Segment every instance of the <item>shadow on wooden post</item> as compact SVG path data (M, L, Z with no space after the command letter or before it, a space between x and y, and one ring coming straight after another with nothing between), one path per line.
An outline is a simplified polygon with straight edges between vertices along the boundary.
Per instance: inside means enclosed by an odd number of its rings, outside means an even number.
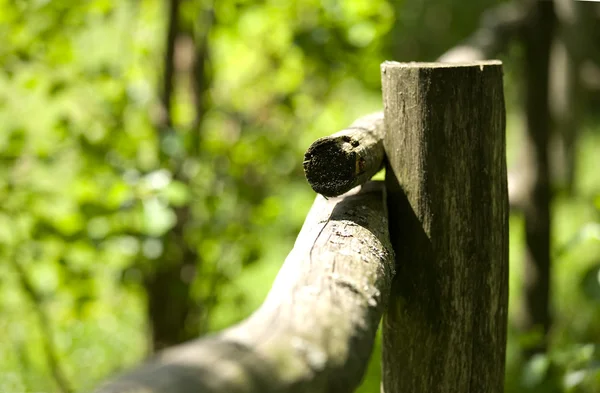
M502 79L502 64L498 60L466 64L418 63L382 63L382 82L386 131L384 146L389 163L386 172L387 203L389 211L390 235L395 252L398 272L393 282L389 308L383 322L383 388L386 393L484 392L499 393L503 392L508 296L508 207L505 150L505 114Z

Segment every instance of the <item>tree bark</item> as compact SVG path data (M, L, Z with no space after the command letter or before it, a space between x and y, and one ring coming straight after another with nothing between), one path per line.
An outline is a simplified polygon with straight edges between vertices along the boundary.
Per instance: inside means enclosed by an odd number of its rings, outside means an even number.
M154 269L144 280L147 297L147 310L151 334L150 347L153 352L178 344L198 336L202 326L207 326L201 319L206 318L205 304L200 300L195 299L191 291L191 286L196 276L196 271L201 260L194 246L189 244L186 239L186 232L193 215L189 204L173 208L178 221L173 229L162 238L164 250L160 259L156 261ZM209 18L202 34L194 35L193 71L190 73L195 82L191 88L197 115L188 133L191 137L187 151L173 152L168 139L183 139L183 135L178 135L173 123L172 108L175 81L178 76L175 60L178 54L177 40L183 38L179 19L180 0L167 0L168 23L165 47L162 87L160 94L161 115L156 126L160 148L161 166L168 168L174 179L189 184L189 179L182 170L183 164L187 158L198 155L200 148L199 128L208 104L206 93L209 83L205 73L208 62L209 47L208 36L213 20Z
M279 273L265 302L252 316L238 325L213 336L200 339L161 352L154 360L122 376L100 388L97 393L118 393L257 392L352 392L358 386L366 369L380 318L386 306L394 268L393 252L389 240L387 219L382 184L372 182L344 196L328 200L318 196L292 250Z
M184 246L183 251L180 247L183 237L181 233L187 218L185 214L178 214L176 227L161 240L164 246L163 256L156 264L154 270L143 279L147 297L147 312L150 331L150 346L152 353L162 349L185 341L184 328L189 313L190 293L190 283L180 279L185 261L184 257L189 260L190 256ZM179 16L180 0L167 0L168 20L163 66L162 85L160 92L160 111L156 126L161 164L168 167L170 156L164 149L165 141L175 133L173 129L172 108L173 88L176 75L175 59L176 53L176 43L179 33Z
M383 63L382 82L386 132L384 145L387 157L386 184L390 224L390 235L396 255L398 273L393 283L389 307L383 322L383 388L386 393L485 392L503 392L508 298L508 208L505 151L505 115L501 62L492 61L458 65L437 63Z
M178 17L180 4L180 0L167 0L168 10L168 22L163 65L163 71L162 86L159 97L161 104L161 111L159 123L161 123L161 134L167 132L168 128L172 127L171 104L175 74L175 65L174 61L176 40L178 33Z
M523 145L527 162L523 183L525 197L522 207L525 223L525 236L526 248L524 276L524 292L520 323L521 330L529 333L536 332L540 334L540 340L532 348L526 348L526 355L544 350L546 345L545 338L551 326L550 303L550 284L551 280L550 259L550 237L551 219L550 210L551 196L548 151L550 124L549 95L549 62L554 23L553 2L535 1L532 7L524 37L525 55L525 62L524 66L526 131Z
M557 31L550 55L550 107L551 115L562 158L555 163L553 172L561 176L552 175L552 178L562 177L567 192L572 195L574 191L576 175L576 147L581 121L581 103L583 94L579 73L588 48L585 25L582 16L586 9L585 2L579 2L568 0L554 0L557 26Z

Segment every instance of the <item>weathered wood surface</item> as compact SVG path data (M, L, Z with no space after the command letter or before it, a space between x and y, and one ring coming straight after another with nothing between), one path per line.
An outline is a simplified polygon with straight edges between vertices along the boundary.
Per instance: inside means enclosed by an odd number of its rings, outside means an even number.
M365 183L382 168L384 159L383 140L384 125L383 120L383 112L379 112L358 119L349 127L332 135L318 139L307 150L304 160L304 167L306 178L314 191L325 196L336 196L348 191L357 186Z
M253 315L243 322L216 335L187 343L162 352L154 360L100 388L97 393L185 393L216 392L221 393L262 392L352 392L360 383L369 359L378 323L386 305L393 274L394 258L388 235L387 215L385 209L382 183L369 182L357 194L355 190L341 197L327 200L321 196L317 197L293 248L281 269L265 302Z
M382 82L386 129L384 146L387 157L386 187L391 239L396 255L398 273L393 283L389 307L383 322L383 385L385 393L455 393L499 393L503 391L508 295L508 208L505 151L505 113L502 80L502 65L498 60L468 64L416 63L382 63Z

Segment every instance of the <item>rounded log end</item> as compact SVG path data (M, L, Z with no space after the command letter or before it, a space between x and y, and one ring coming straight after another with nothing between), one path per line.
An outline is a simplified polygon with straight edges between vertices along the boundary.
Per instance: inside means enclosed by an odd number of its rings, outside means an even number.
M328 137L317 140L310 146L305 155L303 164L306 178L314 191L326 197L332 197L340 195L352 189L355 185L357 176L362 172L361 159L354 149L358 143L348 136L341 136L333 138Z

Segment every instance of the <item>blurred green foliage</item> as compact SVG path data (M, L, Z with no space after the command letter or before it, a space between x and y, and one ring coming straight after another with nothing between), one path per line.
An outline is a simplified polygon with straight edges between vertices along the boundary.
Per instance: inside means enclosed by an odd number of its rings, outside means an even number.
M158 126L161 116L160 98L167 27L167 2L155 0L18 1L0 0L0 64L0 160L0 258L0 392L57 392L56 371L48 354L54 351L69 384L78 392L88 389L110 374L136 363L148 354L148 321L144 281L181 252L169 237L183 208L189 213L181 240L199 256L186 278L192 282L191 295L202 315L188 323L191 334L219 329L242 319L260 304L297 233L314 196L303 177L301 163L304 150L316 138L343 128L357 117L380 108L379 65L383 60L431 60L474 30L480 12L495 1L459 3L448 0L417 2L377 0L245 0L182 0L180 15L182 28L193 37L206 36L207 53L200 119L189 70L189 40L179 39L176 54L176 80L172 103L172 129L162 136ZM517 352L524 339L511 328L508 358L507 391L600 392L600 259L600 176L595 170L600 142L598 125L590 125L583 136L578 198L557 197L554 208L554 302L556 323L551 352L522 365ZM517 315L522 240L520 216L511 220L511 319ZM509 106L509 157L519 144L520 116L516 105ZM379 390L379 345L361 391L370 392ZM518 96L508 57L507 102Z

